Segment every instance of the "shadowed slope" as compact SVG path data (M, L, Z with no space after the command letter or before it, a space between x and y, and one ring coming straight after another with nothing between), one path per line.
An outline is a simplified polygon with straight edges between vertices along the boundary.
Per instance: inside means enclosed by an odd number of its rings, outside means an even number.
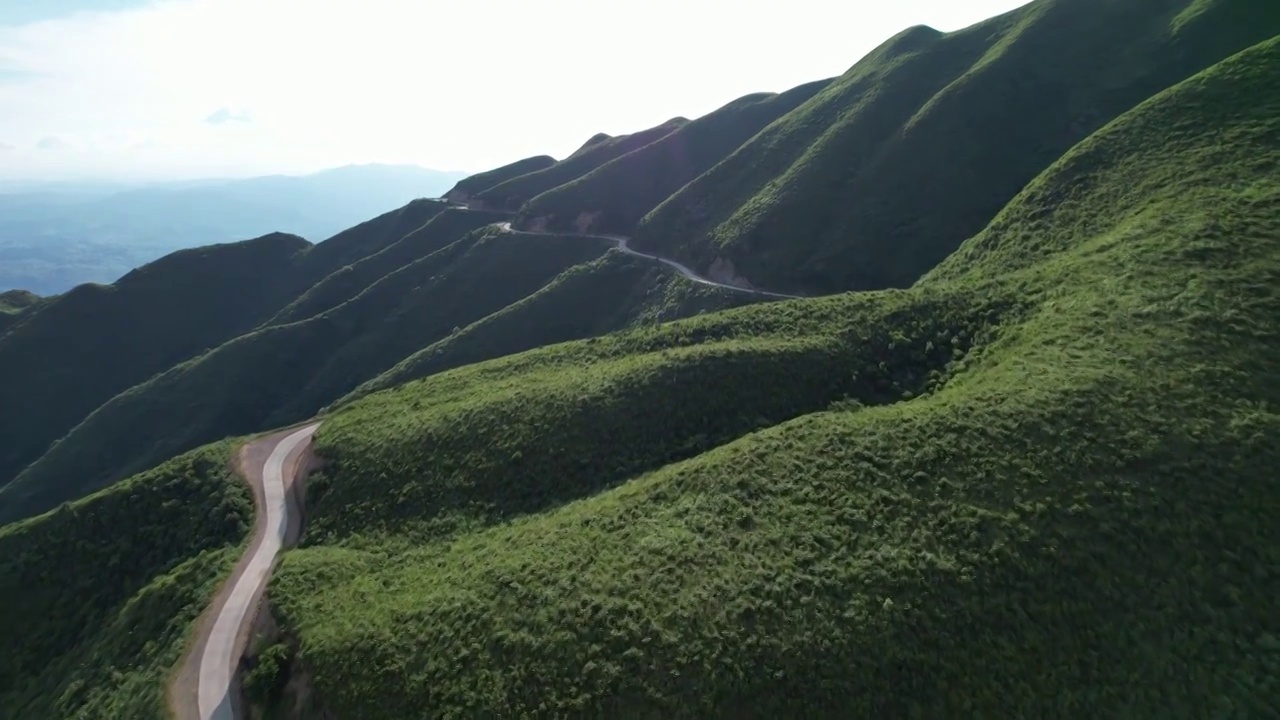
M825 91L760 134L723 163L670 198L645 218L636 234L636 245L683 260L703 273L714 265L777 292L824 292L909 285L987 223L1029 181L1073 145L1144 98L1280 30L1280 6L1249 0L1044 0L947 36L922 27L905 32L859 62Z
M649 330L557 346L443 373L359 400L328 419L316 442L331 463L312 485L308 546L286 558L272 590L315 694L340 716L554 713L630 717L1062 717L1264 716L1275 710L1280 582L1280 529L1274 521L1280 441L1279 244L1280 39L1236 56L1128 112L1054 164L951 261L912 289L752 306Z

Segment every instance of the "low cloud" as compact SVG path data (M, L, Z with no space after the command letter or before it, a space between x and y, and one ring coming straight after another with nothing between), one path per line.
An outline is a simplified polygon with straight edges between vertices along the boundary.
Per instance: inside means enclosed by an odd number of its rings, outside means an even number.
M205 118L205 122L214 125L219 125L231 122L242 122L247 123L252 122L252 118L247 112L241 111L234 111L227 107L222 107L215 111Z
M16 61L6 56L0 56L0 85L20 83L26 81L39 77L39 74L32 71L24 67Z
M62 149L67 147L67 143L58 137L52 136L47 136L36 142L36 147L41 150L54 151Z
M16 150L16 146L0 141L0 152Z

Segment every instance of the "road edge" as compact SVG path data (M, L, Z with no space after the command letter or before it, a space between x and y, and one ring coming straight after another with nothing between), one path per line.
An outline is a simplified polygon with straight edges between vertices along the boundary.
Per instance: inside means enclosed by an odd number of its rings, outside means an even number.
M200 720L198 708L198 686L201 662L210 633L232 590L266 536L265 515L265 497L262 473L266 458L281 441L300 429L321 422L313 419L252 437L238 446L229 462L234 473L251 488L254 509L252 533L230 573L225 577L205 607L192 623L183 653L169 676L166 686L165 709L169 720ZM321 465L313 450L313 441L309 440L290 453L284 462L285 496L288 507L288 523L281 551L294 547L300 537L303 521L305 476ZM265 584L255 595L253 608L236 636L236 647L242 655L247 647L253 627L258 625L266 589ZM236 717L243 717L242 700L238 692L233 694L233 710ZM239 670L233 674L232 684L239 685ZM272 566L273 572L280 559L278 554Z

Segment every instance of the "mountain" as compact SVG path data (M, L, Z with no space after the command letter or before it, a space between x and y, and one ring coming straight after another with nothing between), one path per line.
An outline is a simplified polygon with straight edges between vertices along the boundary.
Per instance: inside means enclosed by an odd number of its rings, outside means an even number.
M702 271L723 267L722 274L779 291L806 293L908 286L982 228L1027 184L1065 151L1152 94L1275 32L1275 6L1262 2L1186 2L1182 0L1053 0L1039 2L956 33L944 34L922 26L905 31L863 59L809 103L771 125L725 161L675 194L646 216L636 232L637 245L682 260Z
M17 321L21 315L38 302L40 298L36 295L27 291L17 290L0 292L0 334Z
M444 197L452 202L466 203L481 192L512 179L529 173L541 171L557 163L551 156L543 155L523 159L492 170L475 174L458 181Z
M579 230L630 233L645 214L682 187L718 163L767 125L811 98L829 84L829 79L803 85L785 93L758 93L740 98L705 116L687 123L653 142L621 155L572 181L557 186L532 198L521 208L516 221L518 225L540 225L562 231ZM591 148L609 139L596 137L584 147Z
M272 639L241 663L255 717L312 717L1267 717L1280 708L1280 529L1273 516L1280 499L1280 242L1280 8L1255 0L1041 0L953 34L914 27L894 37L837 78L739 99L707 115L624 136L595 135L568 159L533 158L461 181L442 201L418 199L314 244L284 233L175 253L106 286L85 286L54 297L5 295L0 328L0 404L6 476L0 484L0 590L11 654L0 666L0 717L165 717L164 683L193 636L192 623L244 547L253 504L234 470L246 437L316 417L320 470L306 479L302 544L282 555L256 626Z
M611 160L643 147L670 134L688 122L685 118L677 117L655 127L637 133L613 137L596 135L572 155L547 167L513 177L477 193L471 203L479 203L478 207L486 207L515 210L527 201L547 191L574 180L592 171Z
M585 716L744 717L1165 716L1174 710L1201 718L1222 707L1252 717L1275 705L1275 641L1280 539L1271 509L1277 501L1280 310L1280 185L1273 171L1280 154L1280 40L1271 40L1144 102L1064 155L1008 205L996 220L911 290L759 305L641 332L552 347L439 375L364 398L327 417L316 450L331 462L310 485L307 546L287 555L270 589L279 618L294 634L311 693L340 717L384 718L471 713L509 717L531 708Z
M502 215L448 208L444 203L421 199L311 247L298 237L278 235L238 244L183 251L140 269L113 286L83 286L59 298L0 338L0 403L33 410L0 416L6 441L0 467L0 522L39 513L204 443L303 419L369 383L386 384L381 375L421 377L419 351L440 352L429 364L433 372L559 340L581 338L632 325L750 302L757 298L721 289L683 288L677 273L613 252L598 237L554 236L532 240L487 227ZM105 351L112 360L93 373L78 372L92 353ZM524 327L524 335L509 331L512 323ZM207 256L188 271L187 260Z
M309 243L295 236L279 234L243 242L180 251L131 272L111 286L84 284L23 314L0 337L0 407L13 410L0 413L0 488L94 410L120 392L250 329L285 301L272 281ZM6 502L0 513L11 509Z
M125 189L62 187L33 188L0 194L0 289L23 288L44 295L60 293L85 282L110 283L133 268L181 248L254 237L280 231L320 241L364 219L419 197L438 196L463 174L430 170L413 166L369 165L344 167L304 176L275 176L244 179L161 183Z

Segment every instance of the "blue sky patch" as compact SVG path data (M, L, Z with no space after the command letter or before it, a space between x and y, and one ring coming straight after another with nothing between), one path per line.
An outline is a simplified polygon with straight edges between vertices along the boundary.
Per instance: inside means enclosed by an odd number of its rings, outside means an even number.
M1 0L0 5L0 26L13 26L65 17L79 12L92 11L114 11L151 6L154 0Z

